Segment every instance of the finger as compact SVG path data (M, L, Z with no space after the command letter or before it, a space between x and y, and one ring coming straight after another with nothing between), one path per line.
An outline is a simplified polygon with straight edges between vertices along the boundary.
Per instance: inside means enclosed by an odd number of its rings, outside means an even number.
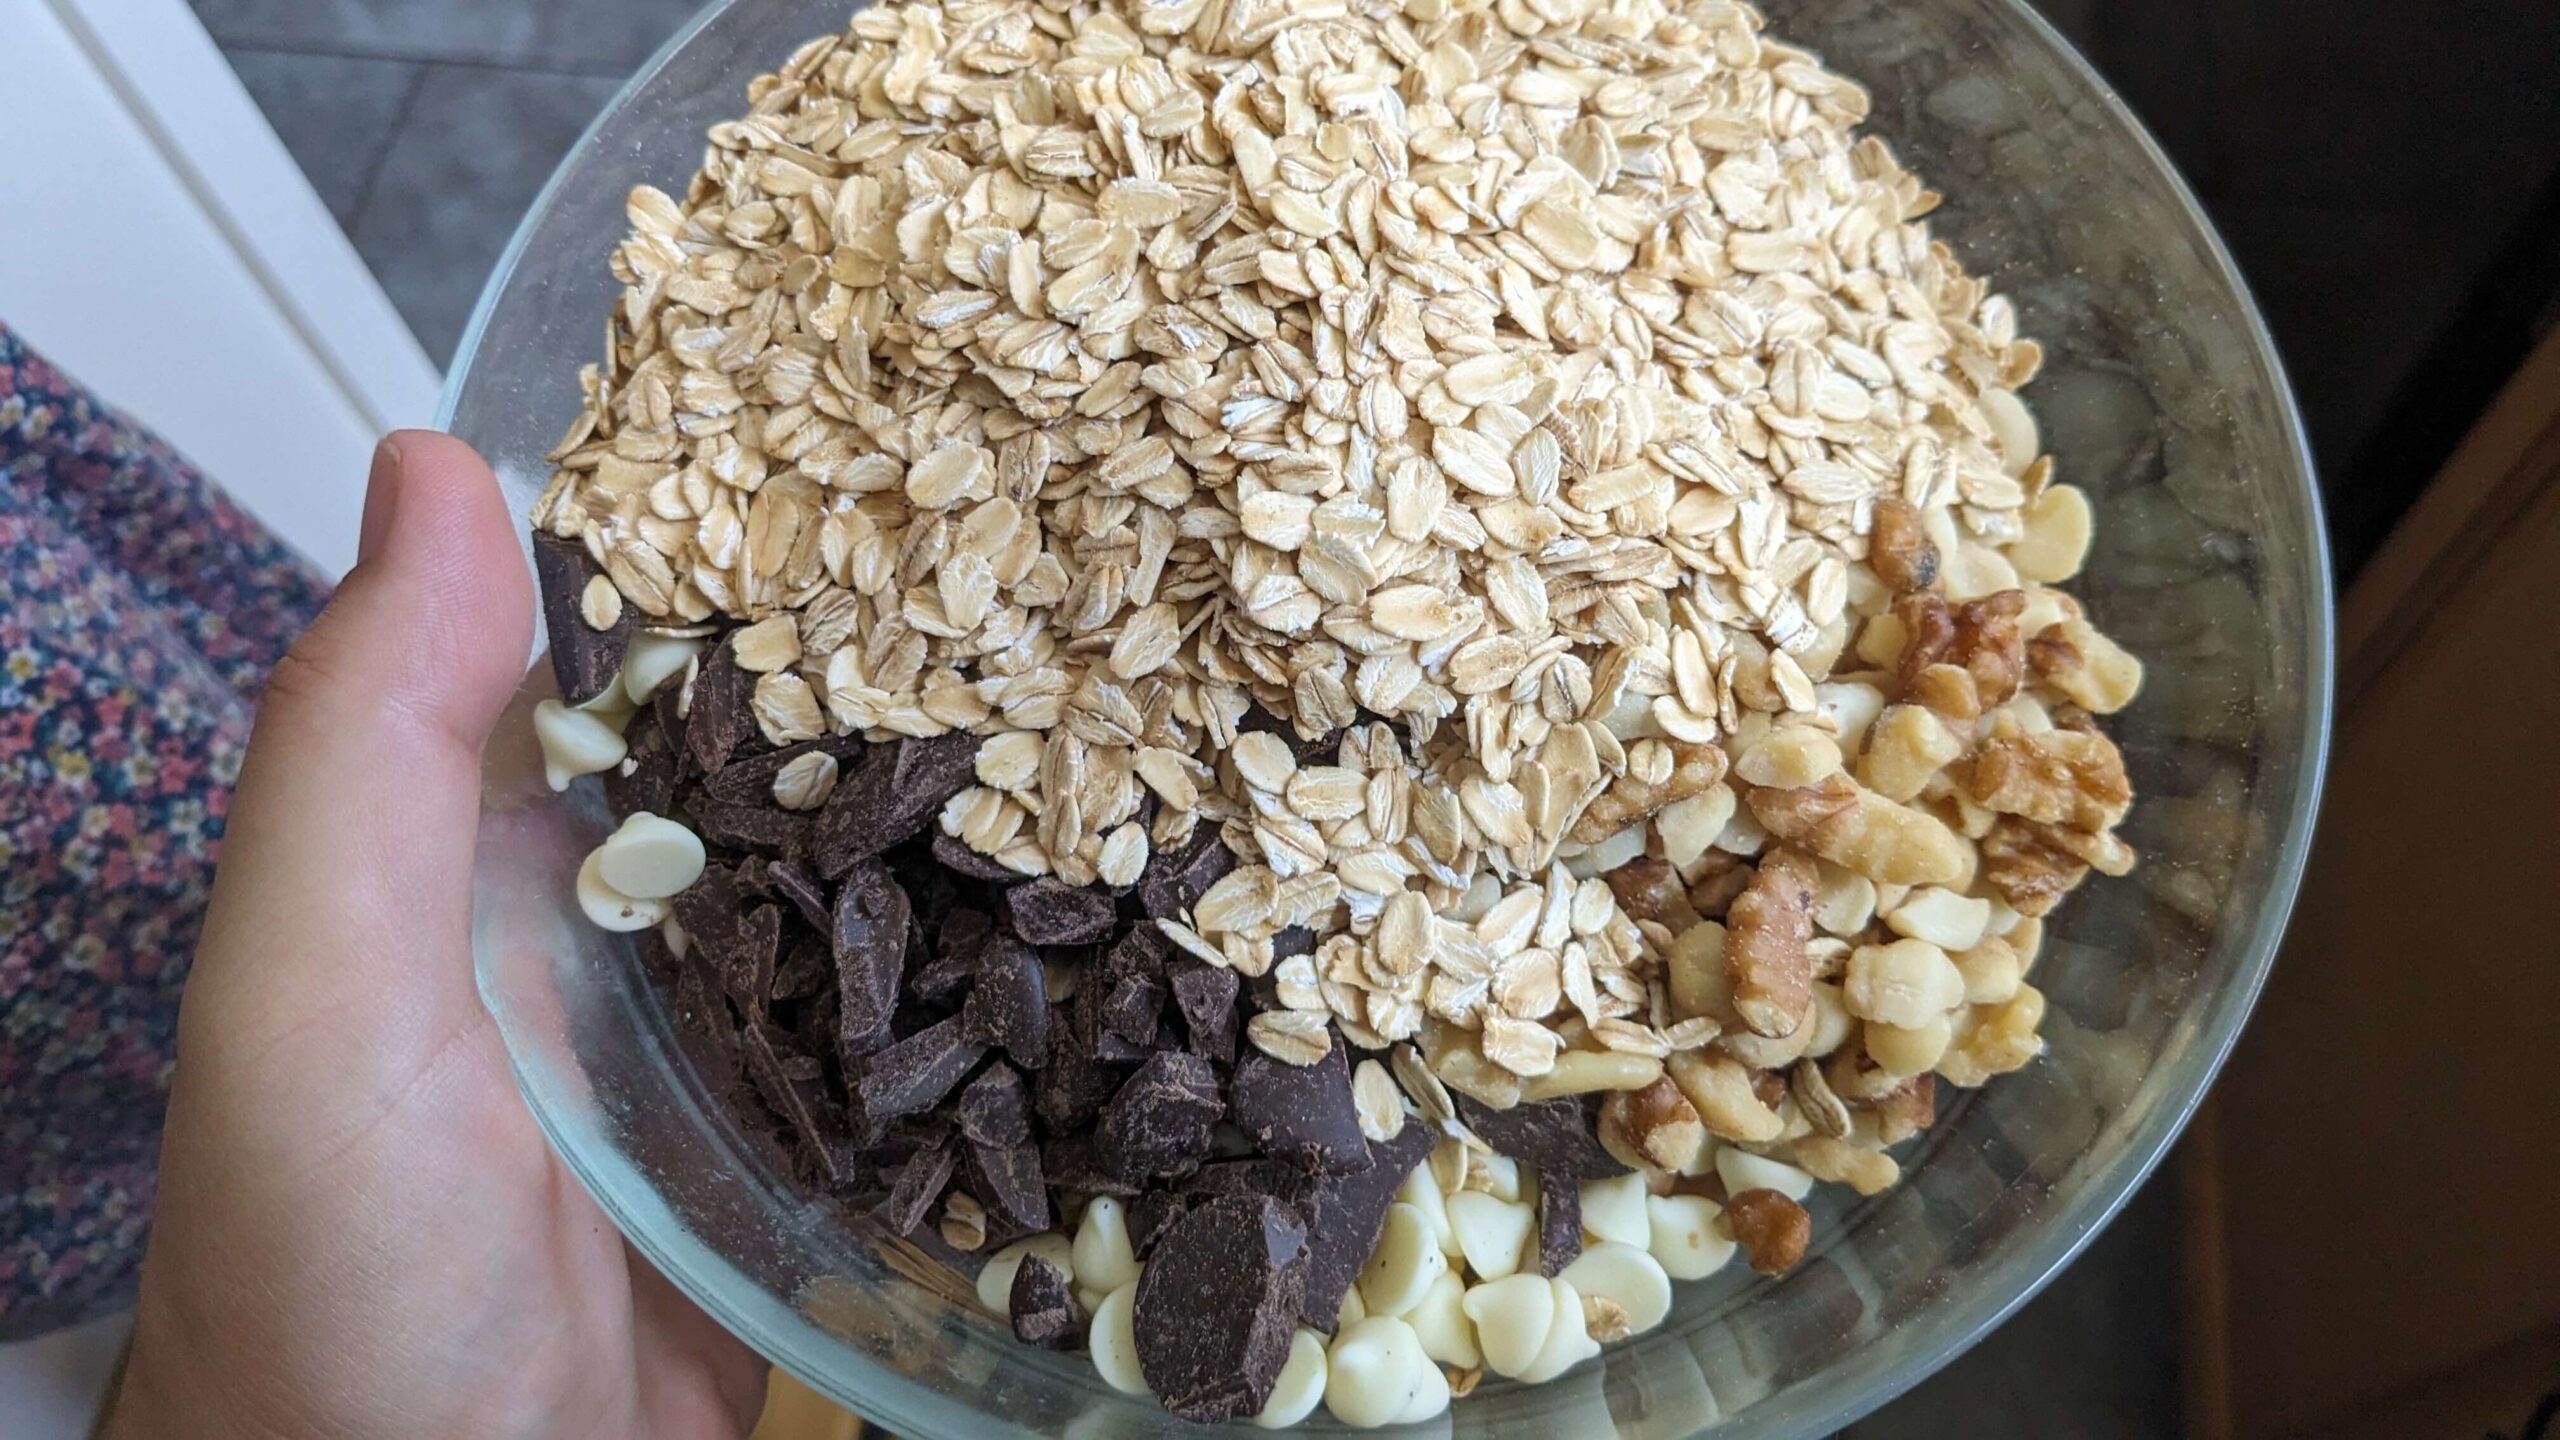
M478 807L480 746L521 676L529 645L531 593L506 503L486 465L462 442L426 431L390 435L376 452L357 564L320 618L272 674L237 788L188 1008L218 1013L221 1023L189 1025L253 1050L286 1036L332 1029L354 1007L369 1012L348 1043L364 1048L356 1063L407 1067L478 1012L467 968L452 961L468 952L471 863Z

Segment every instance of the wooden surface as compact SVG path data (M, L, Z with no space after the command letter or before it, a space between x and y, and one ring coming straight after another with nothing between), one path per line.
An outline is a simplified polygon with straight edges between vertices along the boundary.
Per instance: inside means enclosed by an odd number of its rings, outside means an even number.
M2464 1417L2506 1407L2512 1428L2560 1375L2533 1360L2535 1339L2560 1329L2560 1157L2549 1080L2560 994L2549 907L2560 886L2560 668L2548 633L2560 609L2560 337L2551 339L2519 375L2340 607L2341 704L2318 840L2285 947L2265 997L2192 1140L2186 1193L2195 1210L2191 1380L2198 1436L2480 1436Z

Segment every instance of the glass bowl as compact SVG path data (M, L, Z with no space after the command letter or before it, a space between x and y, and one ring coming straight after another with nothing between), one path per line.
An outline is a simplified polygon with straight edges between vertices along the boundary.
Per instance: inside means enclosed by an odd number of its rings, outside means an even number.
M1816 51L1875 94L1872 128L1949 200L1933 222L1970 268L2010 295L2049 361L2029 394L2062 475L2088 489L2100 514L2096 548L2077 589L2101 625L2148 661L2149 684L2115 727L2141 797L2125 831L2146 858L2132 879L2089 883L2056 916L2035 978L2049 998L2047 1056L1975 1093L1954 1092L1899 1188L1866 1200L1822 1194L1808 1261L1776 1280L1729 1271L1682 1289L1669 1322L1547 1386L1491 1382L1413 1434L1666 1437L1827 1435L1910 1386L1998 1324L2074 1255L2152 1169L2216 1073L2267 973L2303 862L2325 745L2330 691L2329 584L2307 451L2276 355L2225 250L2154 143L2060 38L2014 0L1765 0L1773 33ZM966 1304L911 1281L830 1207L810 1202L715 1100L625 939L584 924L570 896L575 867L607 823L590 785L564 804L544 790L521 725L492 754L474 912L477 973L530 1103L559 1151L634 1245L722 1323L815 1388L903 1436L1144 1436L1196 1430L1103 1385L1087 1361L1028 1349ZM520 510L535 499L618 290L604 266L635 182L682 192L711 123L739 113L747 81L847 18L844 0L715 3L639 72L563 163L499 262L452 368L443 421L487 456Z

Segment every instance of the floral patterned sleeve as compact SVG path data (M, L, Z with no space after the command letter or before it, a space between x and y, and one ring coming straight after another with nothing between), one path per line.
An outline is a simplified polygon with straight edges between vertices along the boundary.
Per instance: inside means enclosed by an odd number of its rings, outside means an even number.
M176 1012L255 699L270 667L326 600L327 582L158 439L91 396L0 324L0 1158L0 1341L87 1318L128 1300L152 1198L152 1171L171 1058Z

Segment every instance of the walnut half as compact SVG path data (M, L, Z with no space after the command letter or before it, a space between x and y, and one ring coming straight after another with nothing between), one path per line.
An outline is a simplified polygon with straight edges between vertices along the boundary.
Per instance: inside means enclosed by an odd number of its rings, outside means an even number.
M1813 962L1808 948L1812 935L1812 900L1820 877L1815 862L1801 851L1779 847L1764 858L1751 882L1730 906L1725 955L1732 1007L1754 1034L1771 1037L1791 1035L1803 1023L1812 1003Z

